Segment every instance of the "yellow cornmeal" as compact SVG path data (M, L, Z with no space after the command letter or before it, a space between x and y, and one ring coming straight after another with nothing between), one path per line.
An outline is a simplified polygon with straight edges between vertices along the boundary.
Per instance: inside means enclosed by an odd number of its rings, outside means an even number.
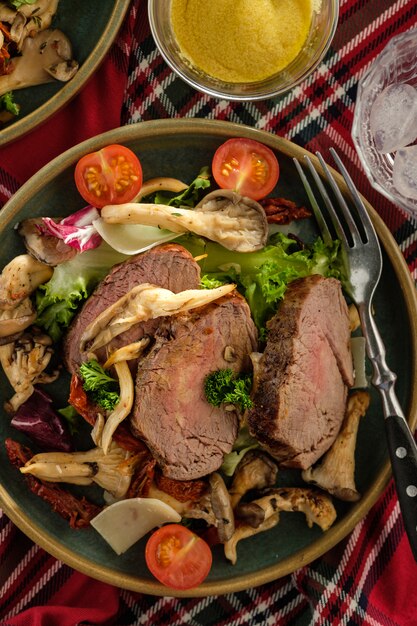
M227 82L255 82L268 77L285 68L299 53L308 35L312 17L312 0L172 0L171 16L174 33L184 56L196 66L211 76Z

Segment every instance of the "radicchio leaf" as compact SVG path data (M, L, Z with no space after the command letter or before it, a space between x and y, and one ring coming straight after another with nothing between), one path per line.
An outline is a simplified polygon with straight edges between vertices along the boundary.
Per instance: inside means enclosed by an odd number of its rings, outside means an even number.
M25 433L32 441L36 443L44 450L52 450L66 452L70 452L73 448L70 436L66 425L62 417L56 412L52 406L52 400L48 394L42 390L35 387L34 391L28 400L20 406L18 410L11 420L11 425L18 430Z
M93 220L98 219L100 215L96 208L90 205L62 219L59 223L48 217L41 218L48 234L63 240L68 245L76 249L81 252L98 247L101 243L102 239L93 224Z

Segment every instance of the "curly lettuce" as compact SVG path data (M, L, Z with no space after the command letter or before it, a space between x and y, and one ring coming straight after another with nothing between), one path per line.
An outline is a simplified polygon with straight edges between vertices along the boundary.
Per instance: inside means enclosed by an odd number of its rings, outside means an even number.
M109 271L113 265L128 258L104 243L97 248L80 253L70 260L55 267L52 278L46 283L40 286L36 291L37 325L45 329L55 343L60 339L64 331L69 325L81 304L87 299L97 285Z
M324 244L321 238L317 238L311 245L300 246L298 241L279 232L271 236L267 245L262 250L248 254L230 251L215 243L190 235L184 236L176 241L185 247L195 256L205 256L200 262L202 269L202 284L206 287L217 286L222 283L235 282L239 290L246 299L251 309L252 316L260 332L261 338L265 337L267 320L274 314L279 303L283 299L288 284L294 279L314 274L320 274L327 277L331 276L337 278L346 284L346 274L339 241L334 241L329 245Z

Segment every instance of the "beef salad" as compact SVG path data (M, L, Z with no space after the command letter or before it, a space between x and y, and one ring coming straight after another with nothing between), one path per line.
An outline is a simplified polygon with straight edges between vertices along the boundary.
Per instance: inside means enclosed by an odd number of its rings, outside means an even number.
M350 337L358 322L343 293L344 267L337 240L326 246L320 238L309 244L290 234L294 219L309 219L310 211L286 198L272 197L279 175L279 164L272 150L253 140L233 139L221 144L210 165L189 182L163 177L143 181L140 161L129 149L114 144L82 158L74 170L77 187L88 206L63 219L31 218L17 225L27 251L10 260L0 275L0 360L12 392L4 405L18 436L5 440L8 456L32 490L45 500L76 529L93 526L119 555L150 532L144 555L150 570L163 584L182 590L199 585L210 572L213 544L223 544L226 559L235 564L240 541L278 525L281 512L303 512L308 525L316 524L325 532L337 519L333 498L355 502L359 497L354 477L355 443L360 421L370 403L367 391L356 389ZM67 387L68 406L56 406L49 385L58 379ZM98 501L71 489L71 485L86 487L95 484L103 491ZM88 424L90 445L80 447L74 432L80 422ZM280 468L292 468L297 478L293 487L280 483Z

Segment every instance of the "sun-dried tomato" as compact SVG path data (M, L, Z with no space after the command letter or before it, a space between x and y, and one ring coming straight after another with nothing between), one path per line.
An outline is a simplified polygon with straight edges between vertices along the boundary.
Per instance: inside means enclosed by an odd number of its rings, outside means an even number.
M288 224L292 221L309 217L312 215L310 210L303 206L299 206L293 201L283 198L277 197L279 198L265 198L259 201L264 208L268 223L283 224Z

